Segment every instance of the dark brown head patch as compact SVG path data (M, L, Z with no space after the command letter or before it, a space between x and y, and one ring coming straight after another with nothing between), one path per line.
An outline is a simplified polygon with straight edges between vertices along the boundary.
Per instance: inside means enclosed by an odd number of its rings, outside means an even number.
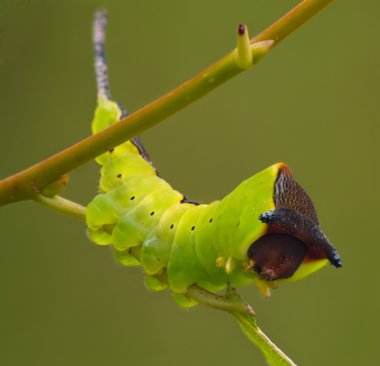
M275 210L261 214L259 219L263 222L268 224L268 234L283 234L297 239L303 243L306 247L308 256L312 258L319 259L327 258L336 267L341 267L342 263L341 259L337 251L320 228L314 205L308 195L294 179L287 167L280 168L274 189L274 196ZM257 245L256 241L253 246Z
M290 235L282 234L270 234L260 238L250 248L248 252L248 257L254 261L254 265L253 269L259 274L262 279L267 280L272 280L288 278L292 276L304 259L307 249L304 243Z

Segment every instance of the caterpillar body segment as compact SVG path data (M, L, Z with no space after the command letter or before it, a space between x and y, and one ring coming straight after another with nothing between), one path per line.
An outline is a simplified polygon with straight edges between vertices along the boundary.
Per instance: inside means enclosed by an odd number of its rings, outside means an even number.
M287 166L281 162L272 166L244 181L226 197L209 205L192 203L158 176L141 144L129 140L95 159L101 166L100 192L87 207L87 221L90 239L99 245L113 245L118 260L123 264L129 266L141 265L148 276L149 287L160 290L167 286L158 279L164 274L171 289L180 303L187 306L195 304L178 295L185 293L188 286L195 284L213 292L223 289L228 283L235 287L257 282L262 293L266 293L280 281L291 281L300 279L323 267L328 261L339 267L339 256L320 229L313 204L303 189L294 181ZM93 126L94 133L117 121L122 112L117 104L103 97L99 99L99 105L96 111Z
M172 244L180 221L182 217L187 211L189 207L189 204L175 204L166 211L162 216L160 221L156 226L149 234L142 246L140 259L145 272L150 275L155 275L160 273L167 268L171 252Z
M159 222L162 215L168 209L176 203L180 202L182 198L180 194L172 189L159 189L146 195L136 206L126 210L116 225L113 231L113 243L116 249L121 250L126 250L132 247L142 245L148 235L156 226Z

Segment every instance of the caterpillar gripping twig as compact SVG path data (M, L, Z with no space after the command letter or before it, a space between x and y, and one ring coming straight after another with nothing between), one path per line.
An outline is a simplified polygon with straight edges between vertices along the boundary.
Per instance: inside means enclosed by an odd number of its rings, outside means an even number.
M114 246L119 260L126 265L141 265L145 272L161 284L160 289L167 284L175 294L183 294L189 286L194 284L213 292L223 289L229 284L235 287L257 282L263 293L276 286L277 282L301 279L319 269L329 262L338 268L342 264L338 253L320 229L315 209L308 195L294 179L287 166L282 163L275 164L243 182L225 198L207 205L190 202L158 175L140 141L133 139L122 144L95 159L101 166L100 192L87 207L87 222L90 238L97 244ZM103 42L95 42L95 61L98 84L98 104L92 126L94 133L119 120L123 113L122 108L110 99L107 72L104 59L104 37L96 37L105 23L103 14L102 20L95 28L95 40L103 38Z

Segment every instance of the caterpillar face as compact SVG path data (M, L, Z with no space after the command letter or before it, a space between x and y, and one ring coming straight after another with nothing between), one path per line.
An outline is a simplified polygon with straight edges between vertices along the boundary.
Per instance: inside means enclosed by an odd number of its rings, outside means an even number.
M287 234L269 234L262 237L258 240L250 247L248 255L255 263L253 269L255 271L259 274L262 279L269 281L291 277L303 261L307 252L307 248L303 242Z
M320 228L314 205L308 195L293 178L288 168L284 166L279 170L274 189L274 199L275 209L260 215L259 219L268 225L267 233L252 244L248 251L248 256L254 263L253 270L257 272L263 280L270 280L285 279L293 276L303 262L308 264L327 258L334 267L342 267L342 261L337 251Z

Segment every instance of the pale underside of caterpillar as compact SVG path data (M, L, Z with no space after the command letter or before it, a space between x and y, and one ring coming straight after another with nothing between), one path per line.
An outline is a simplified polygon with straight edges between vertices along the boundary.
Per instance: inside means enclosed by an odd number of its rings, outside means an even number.
M158 281L164 275L171 290L178 295L184 293L189 285L196 284L212 292L223 289L228 284L240 286L256 282L264 293L281 281L292 281L300 279L320 269L329 261L336 267L342 266L339 255L320 229L314 206L307 194L293 178L287 166L282 163L275 164L246 180L223 199L209 204L199 204L189 201L157 174L139 140L132 139L100 156L96 160L101 166L100 192L87 207L87 223L91 240L98 244L114 246L117 257L123 265L141 265L148 276ZM119 120L122 112L118 104L109 100L106 96L100 94L93 124L94 133ZM163 284L155 289L165 288Z

